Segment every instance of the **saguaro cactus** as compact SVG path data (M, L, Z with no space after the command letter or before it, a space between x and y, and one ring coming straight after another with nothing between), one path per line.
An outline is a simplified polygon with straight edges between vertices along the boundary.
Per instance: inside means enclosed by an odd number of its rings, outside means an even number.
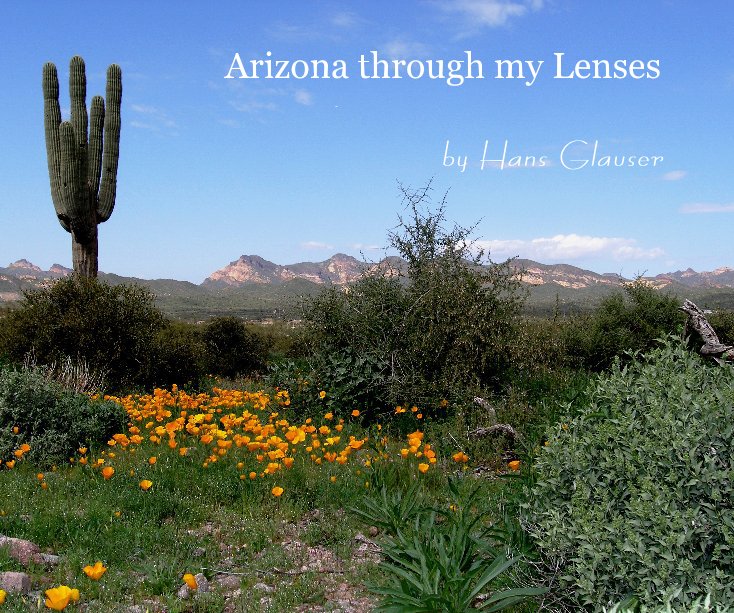
M122 92L121 69L117 64L110 65L107 71L106 93L107 109L101 96L93 96L88 122L86 103L86 82L85 65L82 57L76 56L70 60L70 83L71 121L62 122L59 101L59 86L56 66L48 61L43 68L44 121L51 194L57 217L61 225L72 237L73 266L75 273L88 277L96 277L98 272L98 224L110 219L115 203L119 152L121 96Z

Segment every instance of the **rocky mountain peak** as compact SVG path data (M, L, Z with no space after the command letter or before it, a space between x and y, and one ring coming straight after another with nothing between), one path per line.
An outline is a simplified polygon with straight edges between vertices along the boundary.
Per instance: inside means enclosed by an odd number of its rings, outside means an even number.
M51 267L48 272L54 275L62 276L66 276L73 273L73 269L71 269L57 263L54 263Z
M19 269L25 271L32 271L37 273L41 273L44 271L39 267L25 259L20 259L8 265L8 269Z

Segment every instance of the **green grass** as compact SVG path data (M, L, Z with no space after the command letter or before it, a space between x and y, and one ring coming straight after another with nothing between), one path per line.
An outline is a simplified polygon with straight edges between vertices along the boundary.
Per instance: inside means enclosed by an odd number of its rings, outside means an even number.
M184 572L204 572L210 579L227 572L240 579L242 596L233 602L234 610L257 610L251 586L263 582L276 588L274 594L261 594L272 598L272 611L291 611L296 604L322 600L334 579L351 582L359 595L362 576L370 573L369 569L350 567L355 534L365 527L342 510L357 501L363 480L345 469L335 484L330 482L316 466L297 466L280 482L287 491L279 499L271 496L271 481L240 481L236 467L215 464L207 469L170 453L153 466L149 466L141 448L136 455L115 457L116 474L107 482L91 467L63 467L45 474L46 490L41 489L34 466L21 464L0 474L0 533L29 540L61 556L61 563L54 568L30 567L34 589L62 584L78 588L90 612L124 610L133 604L172 611L221 611L226 593L213 593L198 601L179 601L175 595ZM339 560L339 573L300 572L298 562L283 547L295 542L326 548ZM109 569L98 583L87 578L81 569L101 559ZM4 610L24 610L36 605L9 594ZM21 566L0 550L0 570L22 570ZM137 486L142 477L155 482L146 493Z
M250 481L249 471L261 472L265 466L250 453L234 448L220 461L203 466L212 449L178 438L179 445L191 445L187 456L145 439L134 452L113 447L88 451L89 465L65 464L38 477L39 468L22 459L13 470L0 469L0 534L28 539L61 557L56 567L32 566L25 570L31 574L34 596L8 595L3 611L36 610L38 593L61 584L79 588L86 611L129 611L134 604L142 611L254 611L268 606L271 611L309 610L315 607L333 608L339 600L351 598L365 609L378 601L364 586L385 584L386 573L373 562L356 559L357 533L368 534L371 526L351 511L384 485L395 492L418 480L424 505L447 509L452 500L447 487L448 476L460 477L463 489L480 488L474 504L488 522L519 531L513 516L523 483L514 475L506 479L507 468L496 445L471 439L467 430L483 425L485 416L474 404L450 407L437 416L420 420L411 412L383 420L383 431L360 426L360 418L345 419L341 448L352 435L360 439L369 434L370 443L350 457L348 464L312 462L301 444L292 468ZM496 398L498 417L525 428L544 418L531 407L526 394ZM405 434L417 430L424 431L424 443L430 443L439 458L425 475L417 472L418 457L400 458L399 450L406 446ZM185 572L202 572L211 580L212 592L181 601L176 594ZM491 586L491 590L533 585L527 565L518 564ZM491 471L478 478L451 460L451 455L460 449L469 452L471 465L490 465ZM98 582L88 579L82 569L100 559L109 570ZM365 467L364 460L378 450L385 435L390 458ZM96 457L115 467L115 475L107 481L93 465ZM24 569L0 549L0 571ZM297 408L280 408L280 416L301 424ZM283 496L275 497L270 491L274 484L284 488ZM535 611L531 603L516 606L512 611ZM138 486L143 478L154 484L147 492ZM507 538L522 547L521 531ZM549 412L554 399L548 398L540 411ZM273 592L254 588L263 583ZM240 413L244 407L232 407L231 412Z
M416 479L415 467L404 461L389 462L379 469L369 469L357 464L317 466L309 461L296 461L292 469L269 479L241 480L239 475L251 467L237 468L234 460L218 462L205 468L191 457L184 457L144 442L134 454L114 452L115 475L106 481L96 468L67 465L46 473L39 481L36 467L26 462L0 472L0 533L30 540L62 558L56 567L30 566L34 592L62 584L78 588L87 611L127 611L131 605L141 605L141 611L250 611L262 609L265 597L272 611L306 610L316 606L332 606L344 591L355 599L369 597L363 584L384 582L384 573L373 563L354 560L357 533L367 534L369 527L351 511L378 482L397 488ZM458 467L445 457L421 479L421 492L432 504L448 506L445 477ZM182 602L176 595L185 572L204 572L214 587L211 593ZM504 482L475 480L467 476L466 483L480 484L482 504L497 514ZM4 611L36 610L36 598L8 595ZM90 580L83 572L83 566L101 560L109 569L99 582ZM0 549L0 570L24 570L20 565ZM276 481L286 492L276 499L269 490ZM218 575L232 583L228 589L216 588ZM147 492L139 488L140 479L150 479L154 484ZM269 594L253 587L263 583L275 589ZM153 466L148 463L151 454L159 459Z

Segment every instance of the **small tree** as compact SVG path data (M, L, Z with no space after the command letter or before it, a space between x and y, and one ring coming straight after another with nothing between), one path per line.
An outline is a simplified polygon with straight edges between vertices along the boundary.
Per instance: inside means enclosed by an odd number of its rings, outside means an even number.
M435 207L431 206L430 185L420 190L401 189L407 213L389 235L390 244L398 252L399 260L390 257L344 291L333 288L311 301L303 315L314 338L315 366L333 364L335 354L343 363L343 368L321 368L325 386L329 386L332 371L353 373L373 401L385 404L406 402L427 403L496 382L508 359L506 349L524 298L518 277L508 262L493 264L471 239L474 228L446 227L446 197ZM354 369L357 358L366 359L370 369ZM341 377L340 386L355 395L355 380L348 386Z
M270 348L270 344L264 336L255 332L252 328L236 317L214 317L207 323L203 333L203 338L207 352L206 363L210 374L219 375L232 378L241 375L247 375L265 368Z
M615 357L627 351L632 352L646 350L652 347L657 339L674 332L683 324L685 317L679 309L679 301L675 296L654 288L640 278L632 282L624 284L623 289L605 298L593 314L579 319L576 324L567 328L566 341L570 355L592 370L605 370L611 365Z
M446 195L435 209L431 208L430 185L420 190L401 188L408 215L400 218L399 226L389 234L390 244L407 263L405 272L408 309L405 314L405 333L409 336L410 354L414 367L426 381L444 388L457 384L474 385L487 384L500 373L508 358L506 347L514 332L514 326L526 295L522 290L520 281L509 260L502 263L493 263L472 237L476 226L466 228L455 224L450 229L446 228Z
M126 386L144 384L148 376L155 337L164 325L163 315L155 306L155 298L148 289L135 285L111 285L92 279L73 275L57 281L43 289L26 292L20 306L5 317L0 328L0 353L5 353L18 363L31 353L38 364L60 363L68 357L84 362L94 370L105 373L107 385L118 390Z

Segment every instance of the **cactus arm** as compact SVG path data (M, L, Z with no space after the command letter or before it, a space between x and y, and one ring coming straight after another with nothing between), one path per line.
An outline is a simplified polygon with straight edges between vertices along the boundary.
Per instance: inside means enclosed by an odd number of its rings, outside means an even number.
M61 114L59 102L59 87L56 67L53 63L49 62L43 66L43 73L42 86L44 98L44 120L48 167L52 199L58 220L67 233L70 229L68 223L68 216L62 202L61 189L61 150L59 128L61 121Z
M89 134L88 161L88 167L87 180L90 192L92 195L92 201L96 203L96 197L99 189L102 163L103 137L103 127L105 112L104 99L100 96L94 96L91 103Z
M115 202L119 153L119 144L121 120L120 114L122 87L121 70L118 65L114 64L108 68L107 74L106 97L106 109L104 121L104 138L102 164L102 175L97 213L97 218L100 223L106 221L112 213Z
M77 145L82 149L86 149L87 143L87 130L88 118L86 104L86 84L85 65L83 59L78 56L74 56L70 63L70 73L69 88L71 104L71 122L75 133ZM82 163L84 166L84 159Z
M60 187L63 205L67 212L71 228L75 235L80 228L78 223L89 216L85 214L88 201L85 182L83 178L82 157L77 146L75 130L70 122L62 122L60 128L61 156L61 183Z

